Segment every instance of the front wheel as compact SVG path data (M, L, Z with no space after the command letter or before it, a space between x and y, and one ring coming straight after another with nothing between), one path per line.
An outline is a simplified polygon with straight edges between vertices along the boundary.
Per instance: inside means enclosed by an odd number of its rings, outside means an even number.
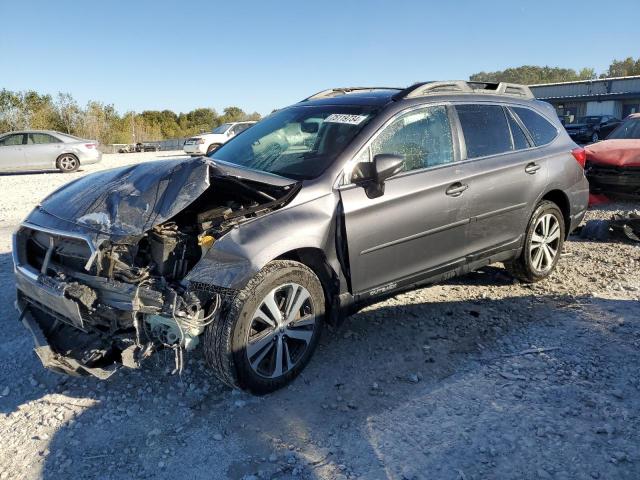
M517 278L528 283L533 283L544 279L552 273L560 256L565 236L565 229L564 216L556 204L550 201L542 201L538 205L532 215L527 228L522 252L517 259L504 265Z
M599 134L598 132L594 132L591 137L591 142L594 143L598 142L599 140Z
M316 275L305 265L291 261L273 261L265 267L238 293L218 319L206 329L204 344L205 357L217 376L228 385L260 394L269 393L284 386L296 377L309 361L317 345L323 325L325 310L325 299L323 289Z
M57 159L56 164L57 168L63 173L69 173L74 172L79 169L80 163L78 158L71 154L63 154Z

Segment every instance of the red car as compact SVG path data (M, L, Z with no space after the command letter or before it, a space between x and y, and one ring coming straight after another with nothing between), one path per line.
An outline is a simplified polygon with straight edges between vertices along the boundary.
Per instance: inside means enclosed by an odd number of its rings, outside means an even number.
M634 195L640 195L640 113L631 115L615 130L605 140L585 147L586 155L586 165L585 172L590 184L590 188L593 193L600 193Z

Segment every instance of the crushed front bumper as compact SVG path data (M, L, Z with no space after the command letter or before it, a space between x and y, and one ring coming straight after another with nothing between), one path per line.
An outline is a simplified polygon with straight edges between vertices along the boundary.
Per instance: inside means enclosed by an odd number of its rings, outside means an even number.
M28 305L23 302L17 302L16 306L21 313L20 318L24 326L31 334L34 344L34 350L44 367L58 373L78 376L91 375L101 379L107 379L117 370L120 365L115 363L105 367L91 366L82 363L75 358L69 355L64 355L57 351L51 346L40 325L33 316Z

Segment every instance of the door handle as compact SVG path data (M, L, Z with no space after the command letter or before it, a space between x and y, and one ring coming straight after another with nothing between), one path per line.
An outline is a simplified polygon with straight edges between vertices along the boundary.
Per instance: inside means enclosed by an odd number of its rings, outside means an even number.
M446 195L456 197L460 196L465 190L469 188L469 186L460 182L456 182L449 186L446 191Z
M533 163L529 163L525 168L525 172L528 174L535 174L541 167L535 163L531 162Z

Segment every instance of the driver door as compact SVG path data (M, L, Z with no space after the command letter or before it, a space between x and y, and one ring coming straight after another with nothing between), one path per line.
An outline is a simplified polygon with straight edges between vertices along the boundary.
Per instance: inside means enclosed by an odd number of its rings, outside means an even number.
M464 262L469 208L464 190L469 187L465 180L467 167L454 161L458 158L451 129L450 114L446 106L420 107L399 115L378 134L357 160L370 162L377 153L403 154L406 170L386 180L383 194L376 198L369 198L364 186L348 183L340 188L348 248L351 281L353 293L368 292L372 295L413 283L429 276L449 270Z

